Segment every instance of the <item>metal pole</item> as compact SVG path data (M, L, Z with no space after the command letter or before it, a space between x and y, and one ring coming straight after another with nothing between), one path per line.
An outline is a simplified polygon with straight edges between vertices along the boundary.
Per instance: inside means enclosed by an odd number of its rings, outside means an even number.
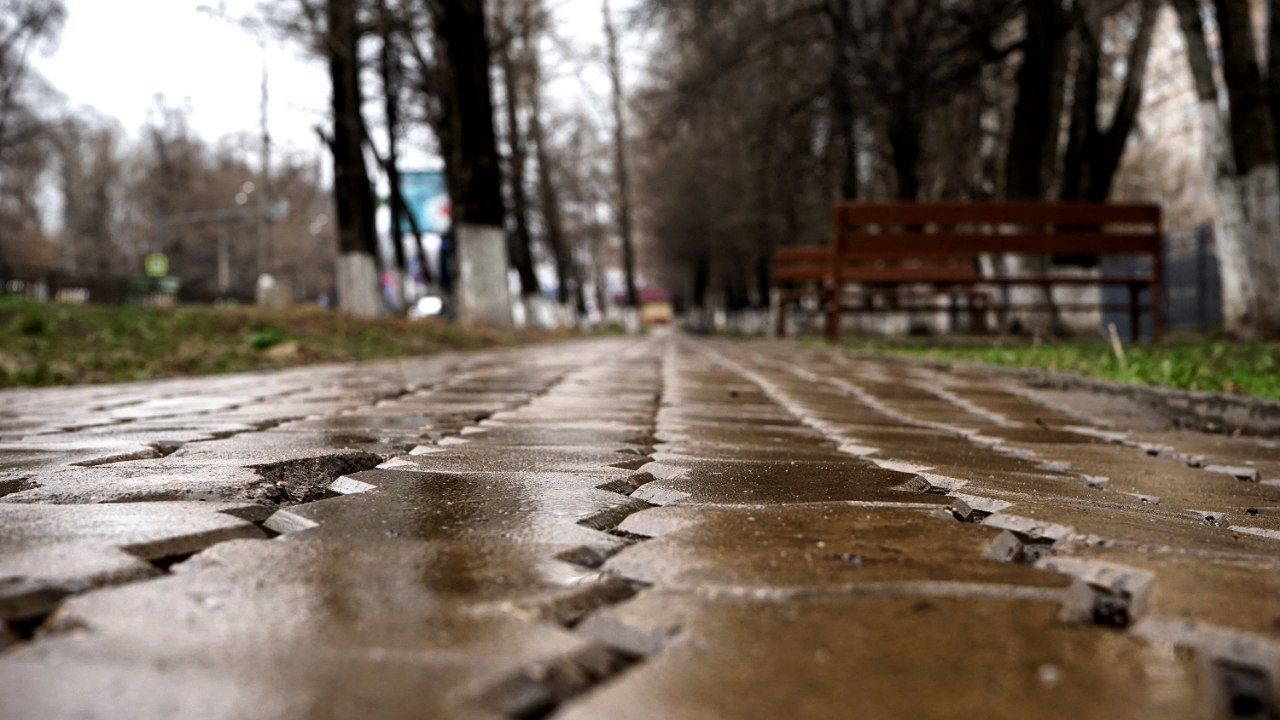
M1207 227L1202 226L1195 228L1194 237L1196 245L1196 307L1197 327L1202 331L1208 329L1207 287L1208 281L1208 245L1209 235Z
M230 293L231 275L227 230L225 226L220 226L218 230L217 253L217 285L220 296L225 297Z
M266 50L265 42L260 40L260 47L263 53L263 62L261 80L260 116L261 146L260 188L258 194L258 210L256 223L259 252L259 273L273 273L273 257L271 245L269 209L271 190L271 170L270 163L271 141L268 122L269 80L265 54Z

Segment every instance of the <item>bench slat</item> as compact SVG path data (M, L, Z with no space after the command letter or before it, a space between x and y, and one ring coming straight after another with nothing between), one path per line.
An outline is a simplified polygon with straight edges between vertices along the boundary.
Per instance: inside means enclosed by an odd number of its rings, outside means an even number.
M947 283L951 282L974 283L983 281L976 268L950 267L922 267L918 268L890 266L886 267L846 267L841 269L840 279L849 282L887 283Z
M985 253L1070 254L1116 255L1156 253L1160 247L1160 238L1155 234L1052 233L978 234L926 233L869 234L865 233L842 233L840 237L840 254L842 258L949 257L967 257Z
M774 276L776 280L798 281L801 280L825 280L831 277L832 272L830 268L794 268L792 269L782 268L775 270Z
M833 255L833 247L829 245L821 246L789 246L779 247L775 249L774 257L776 262L781 263L814 262L829 262Z
M988 223L1033 225L1040 224L1061 224L1088 225L1129 223L1140 224L1159 224L1161 211L1158 206L1146 204L1047 203L840 203L836 208L837 228L875 224L980 224Z
M923 273L913 277L896 278L888 274L881 276L874 275L856 276L842 273L841 280L846 283L884 284L889 285L907 283L932 283L937 284L954 283L962 285L1033 286L1061 285L1070 286L1094 286L1101 285L1116 286L1137 285L1144 286L1153 283L1153 277L1137 275L1113 276L1108 277L1046 276L960 278L937 274L932 275Z

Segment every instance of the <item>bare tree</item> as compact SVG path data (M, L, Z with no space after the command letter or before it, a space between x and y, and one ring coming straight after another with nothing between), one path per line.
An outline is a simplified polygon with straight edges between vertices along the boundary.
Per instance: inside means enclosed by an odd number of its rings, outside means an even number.
M6 267L33 266L48 267L54 264L54 250L42 227L39 204L40 178L47 169L55 135L52 121L41 111L49 102L51 93L29 65L32 54L56 38L65 18L65 7L58 0L0 0L0 273Z
M543 91L542 65L540 55L535 46L534 21L523 26L524 36L522 40L526 54L527 70L527 95L529 103L529 137L534 149L539 202L543 223L543 237L551 254L557 275L557 301L563 306L576 297L579 312L586 310L582 299L582 274L577 270L565 231L560 190L553 166L552 151L545 129L545 113L542 99ZM545 10L538 1L532 16L538 26L546 25Z
M14 145L25 141L33 129L28 98L23 95L33 81L29 58L35 49L57 36L65 19L66 13L63 3L57 0L4 0L0 5L0 158Z
M607 46L607 62L612 90L611 106L614 119L615 167L617 200L616 209L622 252L626 306L638 307L639 299L635 276L635 254L632 233L632 219L629 170L627 160L627 134L624 110L624 96L621 63L619 56L618 37L611 14L609 0L601 0Z

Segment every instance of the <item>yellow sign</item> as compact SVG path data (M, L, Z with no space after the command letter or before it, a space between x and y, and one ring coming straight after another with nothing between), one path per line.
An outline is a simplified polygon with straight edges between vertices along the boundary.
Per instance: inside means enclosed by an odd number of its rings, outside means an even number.
M169 269L169 262L166 255L160 253L150 253L145 257L144 264L146 275L150 277L163 277L168 275Z

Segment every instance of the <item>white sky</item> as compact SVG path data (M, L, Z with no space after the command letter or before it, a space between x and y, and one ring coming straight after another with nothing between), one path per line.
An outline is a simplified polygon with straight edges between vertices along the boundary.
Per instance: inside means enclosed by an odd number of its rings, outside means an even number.
M200 6L223 5L228 16L239 17L251 14L259 0L65 0L69 16L56 50L35 60L37 67L73 106L87 106L118 120L129 135L136 135L161 94L167 103L189 106L193 130L211 140L239 132L257 133L261 74L264 61L269 71L271 133L278 144L299 149L317 148L313 127L323 120L329 92L326 70L321 62L305 57L300 49L268 38L265 51L250 32L201 10ZM608 88L597 59L603 40L599 0L548 0L557 20L558 32L578 59L551 58L560 78L553 83L553 93L558 103L583 103L593 107L595 117L603 117ZM636 79L638 54L634 49L637 40L628 37L625 44L631 82ZM615 22L635 0L614 0Z

